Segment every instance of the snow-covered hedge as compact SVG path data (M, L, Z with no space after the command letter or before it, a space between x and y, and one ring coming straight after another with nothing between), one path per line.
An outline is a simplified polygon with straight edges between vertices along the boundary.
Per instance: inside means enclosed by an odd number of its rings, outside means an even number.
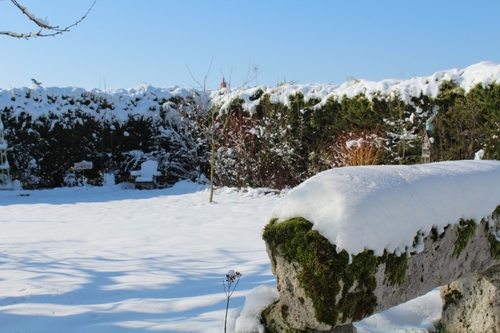
M89 91L72 88L45 88L39 87L4 90L0 90L0 108L5 125L5 135L9 145L9 158L13 176L20 179L26 187L52 187L66 185L64 179L73 179L73 164L84 160L93 162L93 169L84 171L89 182L99 184L103 178L103 173L114 173L118 181L128 180L131 170L137 169L142 162L148 159L158 160L160 170L166 177L161 181L174 182L180 179L190 179L195 180L204 172L203 168L207 158L206 140L200 139L192 129L192 122L189 118L194 109L190 106L199 104L199 97L194 92L176 87L165 89L157 89L146 85L135 89L114 91L106 93L98 90Z
M134 89L105 91L74 88L46 88L38 86L0 90L0 114L4 123L12 175L21 181L25 187L51 187L65 185L65 179L75 180L79 175L70 170L74 163L84 160L93 162L94 168L84 172L89 181L98 184L103 180L103 173L114 174L118 182L128 180L131 170L137 169L140 163L149 159L158 160L164 183L174 182L180 179L199 179L208 174L212 141L215 148L215 180L218 185L267 187L278 188L297 185L305 179L325 169L357 163L388 164L412 164L421 162L421 144L427 122L437 109L432 136L434 160L472 159L477 151L482 149L484 158L500 158L500 84L500 65L484 61L463 70L440 71L429 77L380 81L352 80L341 85L317 84L281 84L275 87L248 87L207 91L177 87L161 88L141 86Z

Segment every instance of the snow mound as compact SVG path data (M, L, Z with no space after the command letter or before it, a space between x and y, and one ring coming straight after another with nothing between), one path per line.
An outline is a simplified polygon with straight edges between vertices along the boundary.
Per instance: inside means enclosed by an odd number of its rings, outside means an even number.
M418 231L426 235L434 226L441 233L446 225L458 223L460 219L473 219L478 222L491 214L500 203L500 161L475 161L446 162L406 166L366 166L338 168L323 172L309 179L291 191L273 210L272 217L277 218L279 222L296 217L302 217L313 223L313 228L335 245L339 251L344 249L351 254L358 254L366 249L373 250L376 255L382 255L384 251L400 253L410 250L422 250L412 248L412 243Z
M246 297L246 301L240 314L236 321L235 332L240 333L256 333L254 332L264 333L265 331L264 325L261 322L261 312L264 310L279 298L279 294L276 288L268 286L258 286L251 291Z

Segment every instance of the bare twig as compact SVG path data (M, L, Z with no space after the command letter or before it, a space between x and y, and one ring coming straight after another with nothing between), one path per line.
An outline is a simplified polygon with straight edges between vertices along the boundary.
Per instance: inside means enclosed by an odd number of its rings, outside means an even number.
M22 38L26 39L38 37L53 37L70 31L74 27L83 21L87 16L95 5L96 1L94 2L82 18L74 23L64 28L60 28L59 26L55 26L51 25L48 21L37 17L29 11L27 7L22 6L17 0L10 0L28 19L36 24L40 29L38 32L20 33L9 31L0 31L0 35L4 35L16 38Z

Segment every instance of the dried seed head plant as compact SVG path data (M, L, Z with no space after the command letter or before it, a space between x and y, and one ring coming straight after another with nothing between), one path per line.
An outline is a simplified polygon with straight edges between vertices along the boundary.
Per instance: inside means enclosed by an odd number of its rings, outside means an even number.
M242 275L239 271L229 270L227 274L226 273L226 278L227 279L223 280L223 285L225 293L227 300L226 304L226 308L224 324L224 333L226 333L227 325L227 319L229 304L230 299L236 288Z

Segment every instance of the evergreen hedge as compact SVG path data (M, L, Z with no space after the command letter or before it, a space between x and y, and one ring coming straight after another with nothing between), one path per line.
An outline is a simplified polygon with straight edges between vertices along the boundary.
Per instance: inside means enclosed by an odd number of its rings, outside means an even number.
M384 151L377 158L378 164L420 164L425 123L432 114L433 108L438 107L432 134L434 161L472 159L480 149L484 150L484 158L500 159L500 84L478 85L466 92L453 82L442 81L439 95L434 98L421 94L406 101L398 95L384 96L378 93L370 98L362 94L353 97L329 98L323 101L315 98L308 99L300 92L287 96L288 103L273 100L272 96L260 89L249 97L256 105L254 110L245 109L244 98L234 98L226 109L202 101L200 92L159 93L153 89L124 94L115 93L112 98L99 92L80 90L55 92L51 88L17 89L9 92L0 90L0 112L4 125L12 178L20 180L24 188L46 188L75 185L75 180L82 174L72 170L73 163L84 160L93 162L94 168L84 172L89 183L101 185L105 173L113 173L117 182L130 181L130 171L139 169L141 163L149 159L157 160L163 176L159 181L166 185L184 179L199 181L208 175L210 155L210 135L214 135L216 147L215 181L217 186L260 187L281 188L294 186L320 171L343 164L339 160L340 149L345 153L345 137L353 139L346 143L358 145L368 137L374 138L370 144L378 144Z

